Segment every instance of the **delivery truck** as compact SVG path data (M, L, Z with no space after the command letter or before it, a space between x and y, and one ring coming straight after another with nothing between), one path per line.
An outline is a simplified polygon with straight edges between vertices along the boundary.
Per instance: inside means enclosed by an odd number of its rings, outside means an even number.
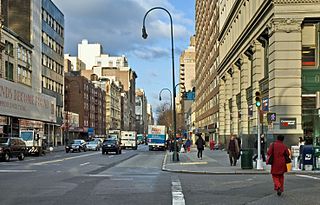
M148 128L148 133L147 140L150 152L152 150L165 150L166 148L166 127L163 125L149 125Z

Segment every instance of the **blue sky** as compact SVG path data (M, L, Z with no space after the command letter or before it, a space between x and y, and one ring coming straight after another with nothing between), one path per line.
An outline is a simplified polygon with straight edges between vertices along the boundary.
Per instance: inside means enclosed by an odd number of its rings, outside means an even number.
M130 66L138 75L136 86L145 90L149 102L153 107L154 111L159 104L158 95L161 89L166 87L172 90L171 40L170 35L170 22L169 17L163 10L155 10L149 13L146 19L146 25L148 36L146 40L141 37L142 20L146 12L151 8L157 6L166 8L172 15L174 30L175 66L175 82L179 83L179 58L182 51L188 47L190 38L195 32L194 24L195 20L195 0L76 0L52 0L64 14L65 18L65 53L69 53L74 56L77 55L77 46L82 39L86 39L91 43L101 43L105 53L112 55L126 55ZM163 92L162 96L164 100L170 100L168 92Z

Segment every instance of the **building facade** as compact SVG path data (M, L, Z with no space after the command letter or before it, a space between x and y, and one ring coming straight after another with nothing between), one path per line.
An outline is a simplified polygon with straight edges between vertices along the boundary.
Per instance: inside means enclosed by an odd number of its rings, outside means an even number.
M41 117L36 117L31 113L22 120L20 115L10 117L14 122L11 127L16 127L16 131L21 128L36 129L43 131L47 140L50 145L62 144L62 137L60 129L62 122L63 100L63 65L64 27L64 16L60 10L49 0L43 0L39 1L33 0L27 0L23 1L19 0L3 0L1 3L1 9L3 16L4 27L19 40L15 43L7 42L8 50L7 68L5 68L6 78L11 81L21 83L27 86L30 91L23 90L35 96L42 96L50 101L50 96L54 98L54 108L50 108L55 115L55 119L49 119L41 120ZM17 59L19 63L12 63L13 58ZM42 116L41 112L38 116ZM27 87L23 87L22 90Z
M243 146L252 146L258 129L258 115L261 120L261 132L267 135L267 141L271 142L276 134L285 134L287 144L293 145L298 143L298 137L313 137L316 141L319 136L319 118L316 114L316 92L320 90L319 78L319 44L320 6L319 1L309 0L296 1L292 0L281 0L231 1L223 0L220 6L220 32L219 36L220 46L220 64L218 69L220 86L219 101L220 106L219 115L219 136L224 137L234 134L242 136ZM260 109L255 106L255 95L261 93L262 101ZM276 117L268 123L267 113L274 113Z
M136 102L135 108L136 118L136 131L140 134L147 134L148 130L148 125L147 106L147 99L145 93L143 89L137 89L136 92L135 100Z
M194 131L203 133L206 141L209 141L209 138L213 138L217 139L218 135L217 129L219 112L218 95L219 91L217 71L219 63L219 45L218 41L219 29L219 4L222 0L196 0L196 25L195 48L196 52L195 57L195 79L196 94L194 106L195 118L195 127L198 128Z
M86 78L82 76L76 76L66 72L65 81L65 107L67 112L75 113L79 115L79 127L74 128L73 132L77 132L77 134L73 135L83 139L87 139L91 136L95 136L98 135L102 136L106 134L106 92L101 88L90 81ZM70 131L66 125L64 128L65 131Z

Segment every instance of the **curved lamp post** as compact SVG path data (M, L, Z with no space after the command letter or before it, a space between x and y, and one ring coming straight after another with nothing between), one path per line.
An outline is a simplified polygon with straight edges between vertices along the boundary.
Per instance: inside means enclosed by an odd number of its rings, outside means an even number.
M145 21L146 17L148 14L150 12L157 9L165 11L169 16L170 17L171 31L171 37L172 63L172 73L173 91L173 97L172 101L173 101L172 105L173 109L173 118L174 136L174 148L173 161L178 161L176 145L176 110L175 99L176 95L175 86L175 80L174 61L174 52L173 33L173 28L172 17L169 11L166 9L162 7L154 7L147 11L143 19L142 36L142 38L146 39L148 36L147 31L146 33Z

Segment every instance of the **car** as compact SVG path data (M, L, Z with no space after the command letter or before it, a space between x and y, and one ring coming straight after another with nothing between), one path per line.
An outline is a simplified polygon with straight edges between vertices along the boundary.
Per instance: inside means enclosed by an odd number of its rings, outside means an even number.
M86 144L87 144L84 140L80 139L77 139L73 140L70 144L66 145L65 149L66 151L66 153L77 151L79 152L83 151L86 152L87 148Z
M109 138L105 140L104 141L102 145L102 154L108 154L110 152L115 152L116 154L120 154L122 153L120 144L121 145L120 141L115 138Z
M10 161L10 158L15 157L17 157L20 161L23 160L24 160L27 148L25 143L21 138L15 137L1 137L0 140L0 156L3 161Z
M89 141L87 144L87 149L90 150L99 151L101 147L101 143L98 141Z

